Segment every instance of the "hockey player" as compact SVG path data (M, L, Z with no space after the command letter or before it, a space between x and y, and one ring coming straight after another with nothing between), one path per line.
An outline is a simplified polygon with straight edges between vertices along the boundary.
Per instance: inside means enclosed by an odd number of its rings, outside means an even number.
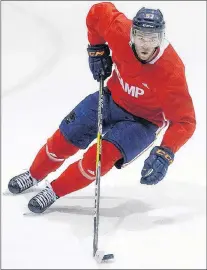
M94 4L89 11L86 20L89 44L87 49L89 57L89 66L95 80L100 81L100 73L104 73L104 80L110 76L104 89L103 124L102 163L101 176L105 175L114 166L120 169L149 147L155 139L157 134L165 125L167 120L169 124L160 146L154 146L144 164L141 174L141 184L152 185L156 184L164 178L168 170L169 165L173 162L175 153L187 142L194 132L196 123L193 104L186 81L184 65L172 46L165 38L165 22L160 9L153 9L141 8L132 20L128 19L123 13L119 12L111 2L103 2L98 4ZM87 149L82 158L72 164L56 179L49 184L40 192L29 201L28 206L31 211L37 213L43 212L59 198L90 185L95 179L96 143L89 147L96 137L97 133L97 121L98 91L86 97L64 118L59 127L38 152L29 170L11 179L8 185L9 191L15 194L22 192L43 180L48 174L58 169L66 159L73 155L80 149ZM112 74L112 65L114 69ZM110 49L112 53L110 57Z

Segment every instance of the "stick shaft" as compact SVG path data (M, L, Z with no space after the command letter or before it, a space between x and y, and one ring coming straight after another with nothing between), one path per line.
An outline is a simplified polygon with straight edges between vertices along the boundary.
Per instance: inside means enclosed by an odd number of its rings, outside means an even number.
M96 163L96 172L95 191L95 200L94 219L94 226L93 245L93 256L95 256L96 252L98 249L98 239L99 219L99 214L100 194L100 190L101 170L101 163L102 143L102 132L103 112L103 90L104 82L102 77L101 76L99 91L98 110L98 121L97 140L97 144Z

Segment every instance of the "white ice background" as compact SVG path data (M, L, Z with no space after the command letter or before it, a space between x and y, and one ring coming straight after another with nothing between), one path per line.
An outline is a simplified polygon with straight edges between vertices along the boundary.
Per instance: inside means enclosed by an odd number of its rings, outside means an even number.
M2 196L2 269L82 269L109 269L206 269L206 62L206 2L188 1L132 2L128 1L118 2L114 5L132 19L137 10L143 6L159 8L163 11L167 23L166 35L179 54L186 66L186 74L190 92L193 99L197 118L197 128L193 136L177 153L165 179L156 186L143 186L139 182L144 159L148 156L149 150L133 163L122 170L112 169L102 180L101 186L100 225L100 249L115 253L115 262L102 265L97 265L92 256L94 189L94 184L58 200L45 214L39 215L23 216L29 199L45 186L44 182L35 189L18 196ZM2 157L1 188L3 193L10 178L28 168L39 149L58 127L61 120L87 95L98 89L98 84L93 79L88 67L87 44L86 15L93 2L40 1L24 2L1 2L2 14L2 66L1 119ZM70 164L83 155L81 150L78 154L68 160L61 169L49 176L49 181L55 178Z

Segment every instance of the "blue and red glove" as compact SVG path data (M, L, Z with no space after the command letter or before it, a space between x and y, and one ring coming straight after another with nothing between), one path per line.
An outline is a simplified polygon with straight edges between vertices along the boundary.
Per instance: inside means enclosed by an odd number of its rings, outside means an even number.
M100 81L100 77L102 73L102 75L104 80L111 75L112 69L112 65L113 63L110 55L110 51L108 45L104 44L101 44L97 45L88 45L87 52L88 50L89 60L89 66L95 80Z
M153 185L157 184L160 181L164 178L167 172L169 165L173 162L174 158L174 154L169 148L161 146L155 146L151 151L149 157L145 160L143 170L142 168L141 175L142 175L140 183L142 184Z

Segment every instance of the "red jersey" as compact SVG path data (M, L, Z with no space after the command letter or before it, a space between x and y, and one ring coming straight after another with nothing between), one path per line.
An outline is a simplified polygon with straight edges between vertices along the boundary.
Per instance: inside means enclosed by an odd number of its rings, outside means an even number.
M112 59L115 67L111 76L107 82L107 86L115 102L130 113L148 120L157 125L162 127L164 119L168 120L170 124L164 135L161 145L168 147L175 153L192 135L195 129L196 124L194 108L185 77L185 67L178 55L169 42L165 39L157 55L151 62L144 64L137 60L130 46L130 31L132 24L132 20L128 19L123 13L119 12L113 4L109 2L103 2L92 6L87 16L86 21L88 29L88 38L91 45L107 43L112 52Z

